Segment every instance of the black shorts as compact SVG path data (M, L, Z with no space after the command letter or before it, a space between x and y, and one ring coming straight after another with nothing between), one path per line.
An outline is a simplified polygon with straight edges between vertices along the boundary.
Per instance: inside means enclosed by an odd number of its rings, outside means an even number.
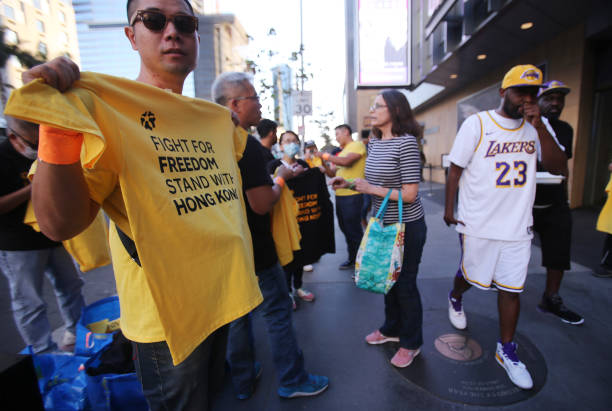
M550 269L566 271L570 269L570 254L572 223L572 219L569 207L566 203L559 205L553 205L549 207L540 209L534 208L533 211L534 224L533 229L540 237L542 253L542 266Z

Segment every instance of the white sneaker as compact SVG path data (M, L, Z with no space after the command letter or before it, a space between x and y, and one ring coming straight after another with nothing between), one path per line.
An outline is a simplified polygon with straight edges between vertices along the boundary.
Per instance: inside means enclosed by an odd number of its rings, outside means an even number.
M533 381L531 376L525 365L517 357L516 352L518 345L512 341L510 349L504 352L503 345L498 341L495 359L499 365L505 369L510 380L517 386L523 389L531 389L533 386Z
M67 330L65 330L65 331L62 338L62 345L65 346L70 345L74 345L76 342L76 335L73 333Z
M452 325L457 329L462 330L467 327L467 322L465 314L463 310L462 303L461 301L458 301L450 296L450 293L448 298L449 302L449 306L448 311L449 315L449 319ZM459 310L456 309L459 308Z
M306 272L312 272L314 268L313 269L313 265L309 265L311 264L303 266L303 271Z
M75 334L67 330L65 330L59 348L63 351L70 351L68 352L74 351L74 347L76 342L76 338Z

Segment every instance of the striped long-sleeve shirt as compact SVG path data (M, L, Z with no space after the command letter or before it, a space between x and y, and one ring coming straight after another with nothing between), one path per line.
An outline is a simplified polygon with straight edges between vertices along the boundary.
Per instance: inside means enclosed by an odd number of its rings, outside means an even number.
M386 140L371 138L368 147L368 154L366 162L365 175L367 181L371 184L401 190L402 184L418 184L420 180L420 156L417 142L415 136L405 135ZM403 222L415 221L423 217L424 213L419 195L413 203L403 203ZM397 201L390 201L383 219L383 224L391 224L399 221ZM383 200L383 197L372 196L374 216L376 214Z

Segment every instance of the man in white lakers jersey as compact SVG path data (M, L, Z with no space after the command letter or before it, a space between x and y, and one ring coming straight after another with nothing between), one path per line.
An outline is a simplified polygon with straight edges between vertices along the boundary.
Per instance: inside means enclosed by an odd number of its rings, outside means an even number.
M566 166L564 155L541 120L537 99L537 94L542 82L542 72L533 65L520 65L512 68L504 77L500 91L501 101L498 109L480 112L467 118L460 128L450 154L451 163L446 188L445 221L447 225L456 224L462 248L461 265L456 275L453 288L449 295L449 319L455 328L464 329L468 325L462 306L462 294L473 285L482 289L489 289L492 285L499 290L498 296L500 339L497 344L496 359L505 370L514 384L524 389L532 389L533 381L525 366L517 357L517 346L513 341L520 309L519 293L523 290L530 254L532 234L532 207L534 202L536 183L536 163L540 155L543 168L554 174L562 174ZM458 186L459 190L458 215L454 216L454 204Z

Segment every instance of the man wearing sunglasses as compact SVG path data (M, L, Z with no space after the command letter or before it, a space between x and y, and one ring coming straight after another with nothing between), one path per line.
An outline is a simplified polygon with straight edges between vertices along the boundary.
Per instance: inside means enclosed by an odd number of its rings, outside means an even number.
M38 125L6 116L7 124L7 139L0 144L0 270L8 280L12 303L13 316L18 329L25 343L31 346L35 353L54 351L58 347L51 337L51 327L46 314L46 306L42 292L43 280L46 274L51 281L65 325L65 332L60 345L64 349L74 348L75 339L75 328L84 304L81 289L83 284L68 253L59 242L54 241L23 223L32 187L27 177L28 171L37 154L38 142Z
M27 103L41 104L27 98L35 90L60 104L77 100L70 108L86 106L69 123L62 118L46 121L61 127L41 126L41 147L33 190L34 205L39 225L56 240L70 237L84 229L101 204L113 221L110 237L117 288L121 306L121 329L134 344L136 369L151 410L206 410L210 405L210 392L222 384L228 323L252 310L262 299L254 272L248 226L245 219L237 161L246 143L246 135L236 131L227 110L203 101L180 96L185 78L195 68L199 47L198 22L187 0L128 0L126 36L140 56L141 66L137 81L154 87L148 87L116 78L83 76L74 89L69 89L80 76L77 66L61 57L24 73L24 84L37 77L64 93L60 95L37 83L27 85L7 107L26 117ZM106 148L92 164L87 158L100 128ZM76 129L71 127L85 114L87 127ZM199 188L187 187L183 181L200 184ZM222 185L223 190L211 191Z

